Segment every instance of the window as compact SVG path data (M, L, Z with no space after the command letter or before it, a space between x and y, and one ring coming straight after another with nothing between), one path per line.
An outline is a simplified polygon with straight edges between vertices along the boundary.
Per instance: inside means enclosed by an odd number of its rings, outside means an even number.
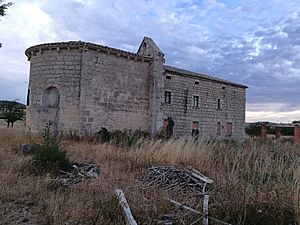
M167 74L166 79L167 79L171 80L171 76L168 76Z
M221 108L221 99L218 99L217 102L217 109L220 110Z
M193 107L198 107L199 105L199 96L193 96Z
M197 121L193 121L192 124L192 136L196 136L199 135L199 122Z
M222 90L225 90L225 86L222 86Z
M221 134L221 126L220 122L217 122L217 133L216 131L217 134Z
M198 85L199 85L199 81L195 81L195 84Z
M171 102L171 92L169 91L165 91L165 103L170 104Z
M230 122L228 123L227 124L227 136L230 136L228 137L232 136L232 123Z
M27 104L25 105L29 106L30 104L30 89L28 89L27 96Z

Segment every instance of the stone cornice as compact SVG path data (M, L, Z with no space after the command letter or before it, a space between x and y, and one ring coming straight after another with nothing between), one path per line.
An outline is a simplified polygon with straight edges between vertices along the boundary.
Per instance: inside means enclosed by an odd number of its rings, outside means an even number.
M28 48L25 52L25 54L28 58L29 61L31 57L31 56L36 54L37 52L42 53L49 50L58 51L58 52L62 50L63 49L67 50L74 49L78 49L82 51L87 51L91 50L99 52L103 52L108 54L112 54L120 57L124 57L128 59L143 61L150 62L152 61L152 58L146 57L144 57L135 53L129 52L122 50L96 44L87 42L77 41L71 41L67 42L62 42L48 43L36 45Z

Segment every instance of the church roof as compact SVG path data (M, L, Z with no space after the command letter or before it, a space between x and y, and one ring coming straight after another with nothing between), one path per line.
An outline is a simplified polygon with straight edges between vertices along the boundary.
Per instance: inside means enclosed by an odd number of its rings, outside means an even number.
M199 78L204 80L208 80L216 82L221 83L238 87L244 88L248 88L247 86L240 84L236 83L226 80L218 78L208 75L200 73L198 73L182 69L167 65L164 65L165 70L170 73L186 76L191 76L199 79Z

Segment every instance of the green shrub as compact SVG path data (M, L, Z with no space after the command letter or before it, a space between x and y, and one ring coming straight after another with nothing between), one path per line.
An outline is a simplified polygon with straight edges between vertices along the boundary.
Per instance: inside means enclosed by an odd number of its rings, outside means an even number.
M51 135L50 128L50 124L47 124L43 132L44 143L40 145L36 145L36 149L33 155L32 161L31 162L33 171L37 173L56 173L58 169L59 170L69 171L71 168L71 164L67 156L66 151L62 150L60 147L58 142L56 138Z
M54 173L58 170L62 170L66 171L70 170L71 166L71 164L69 160L65 151L61 149L57 143L54 143L50 145L39 145L33 156L32 161L32 165L35 171L36 172L41 173L45 173L49 172Z
M123 147L129 147L138 144L141 139L146 139L150 137L150 135L147 131L141 130L139 129L134 131L130 130L123 130L125 131L116 130L112 132L108 131L106 128L102 127L100 131L96 133L95 132L94 141L96 141L102 143L110 142L113 144Z
M141 130L134 130L136 131L126 130L122 131L116 130L111 133L110 140L112 143L122 147L129 147L138 144L138 142L142 139L146 139L150 137L150 135L148 132Z

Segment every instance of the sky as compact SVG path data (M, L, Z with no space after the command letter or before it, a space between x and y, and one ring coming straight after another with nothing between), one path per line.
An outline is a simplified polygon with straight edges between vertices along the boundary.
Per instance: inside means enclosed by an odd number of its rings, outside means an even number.
M7 15L0 18L0 42L2 46L0 50L0 99L12 100L17 99L24 103L26 99L26 95L29 76L29 63L24 53L28 47L41 43L80 40L100 44L129 51L136 52L144 36L151 37L154 41L165 54L166 64L185 69L210 75L243 84L249 87L247 91L246 122L260 121L289 122L300 119L300 0L198 0L49 0L10 0L15 3L7 11Z

